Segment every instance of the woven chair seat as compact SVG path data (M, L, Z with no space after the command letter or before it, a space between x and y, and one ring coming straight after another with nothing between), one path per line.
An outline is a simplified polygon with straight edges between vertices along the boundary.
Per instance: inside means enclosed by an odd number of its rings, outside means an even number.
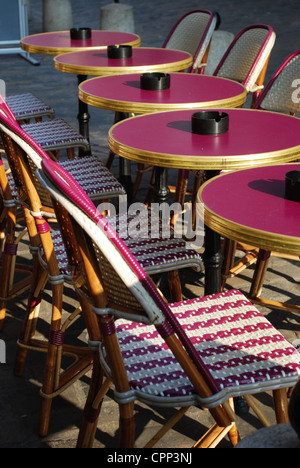
M220 389L219 393L202 401L164 341L154 327L121 319L117 321L117 331L123 357L132 392L123 395L124 399L138 398L145 402L162 403L171 398L178 400L178 405L204 404L208 408L217 401L225 401L227 392L234 396L246 393L257 393L264 390L278 381L279 388L288 385L289 380L294 381L300 373L300 355L296 350L239 291L233 290L226 292L169 305L198 352ZM103 346L100 345L101 361L110 377L110 372ZM116 397L121 401L123 396L117 393ZM173 400L169 405L177 405Z
M76 148L79 147L88 150L89 144L87 140L62 119L54 119L34 123L30 123L22 125L22 129L29 135L46 151L64 149L68 149L72 147Z
M20 121L46 116L50 118L54 117L55 113L54 109L49 106L30 93L25 93L5 97L7 102L14 114L17 120Z
M105 194L107 197L125 194L125 190L113 175L102 163L97 157L91 155L80 158L71 160L66 160L58 163L70 173L92 200L97 200ZM8 180L12 194L15 199L19 199L12 174L8 174Z
M202 263L202 259L200 254L193 250L187 249L186 242L180 239L164 239L160 238L146 239L132 239L128 238L123 241L131 251L148 274L153 274L166 272L170 270L190 267L200 270ZM66 280L71 281L71 273L68 267L68 261L62 237L60 231L52 231L51 235L58 264L61 274L66 276ZM43 267L47 270L47 265L43 250L41 246L39 254Z
M126 193L124 188L104 164L95 156L89 155L83 157L62 161L58 164L68 171L88 195L93 200L98 200L100 195L104 199L103 194L107 195L107 198L120 195L125 195Z
M106 220L110 225L114 227L125 244L137 259L148 274L160 273L174 269L176 263L176 269L192 267L198 271L200 271L203 265L202 256L193 249L188 248L187 242L181 238L176 238L173 230L170 229L170 224L164 224L160 218L152 218L151 210L146 208L140 211L137 215L132 215L124 214L113 217L107 216ZM131 227L135 227L138 222L138 229L135 233Z

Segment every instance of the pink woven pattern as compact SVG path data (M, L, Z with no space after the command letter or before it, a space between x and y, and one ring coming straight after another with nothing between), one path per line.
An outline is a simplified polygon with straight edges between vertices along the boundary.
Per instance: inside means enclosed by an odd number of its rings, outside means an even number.
M12 111L18 120L39 116L45 115L50 117L54 116L54 110L49 106L30 93L25 93L23 94L18 94L6 97L6 100Z
M36 141L43 149L48 150L51 148L55 149L68 147L72 146L81 147L88 150L89 145L87 140L62 119L55 119L22 125L22 129Z
M227 292L170 305L172 311L190 339L207 368L220 388L233 387L241 387L245 385L254 385L262 381L282 378L289 375L300 375L300 355L295 349L264 317L239 291L233 290ZM158 396L183 397L194 393L192 385L158 333L154 327L119 320L117 330L122 353L132 388L151 395Z

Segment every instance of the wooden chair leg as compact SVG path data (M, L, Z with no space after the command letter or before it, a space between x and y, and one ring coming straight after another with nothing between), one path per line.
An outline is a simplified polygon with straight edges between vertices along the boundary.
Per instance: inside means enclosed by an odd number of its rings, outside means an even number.
M48 434L52 401L51 395L53 394L55 387L55 379L58 348L63 344L62 342L63 338L60 333L61 326L62 310L63 287L63 283L52 286L52 314L49 341L47 351L47 355L44 373L42 391L42 399L40 412L39 429L39 435L44 436Z
M276 420L277 424L284 424L289 422L288 409L287 389L279 389L273 391L274 406L275 410Z
M134 407L134 402L124 404L120 404L119 407L120 414L119 425L119 444L120 448L134 448L135 440L135 430Z
M47 273L40 267L38 258L34 255L33 264L33 272L32 285L29 294L27 308L18 342L18 348L14 366L14 374L19 376L23 374L28 350L32 345L31 340L34 335L38 318L41 299L45 285L46 285L48 277Z
M4 248L4 254L3 258L1 279L0 288L0 330L3 330L6 311L7 302L9 293L10 274L12 267L13 262L13 258L16 254L15 234L16 222L16 208L15 207L8 209L7 223L6 236L6 240Z
M222 290L223 290L226 284L227 280L229 276L229 273L233 265L236 248L236 242L230 239L226 238L224 239L223 248L223 253L224 259L222 267L222 286L221 284Z
M98 349L95 353L94 360L93 371L89 391L82 418L77 444L77 448L92 448L94 442L96 430L103 401L105 396L111 385L111 381L108 379L103 380L103 371L98 358Z
M178 270L173 270L175 271L170 271L168 274L170 292L171 300L173 303L180 302L182 301L182 294L181 283L179 274Z
M253 277L249 294L249 299L254 300L260 296L263 286L265 276L268 266L269 260L272 252L260 249L258 255L255 271Z

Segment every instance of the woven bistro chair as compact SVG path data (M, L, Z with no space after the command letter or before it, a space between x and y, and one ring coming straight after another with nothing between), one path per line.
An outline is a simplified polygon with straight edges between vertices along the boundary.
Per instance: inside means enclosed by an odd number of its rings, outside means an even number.
M82 260L102 339L98 345L100 361L103 373L98 366L94 366L91 389L84 412L77 447L92 446L101 403L110 386L114 385L114 395L119 407L119 425L120 447L134 447L134 401L138 400L148 405L180 408L164 428L145 447L151 447L180 419L189 407L194 405L209 408L216 425L195 443L195 447L212 447L229 432L233 445L239 439L234 421L235 417L228 400L237 395L244 395L254 409L260 413L252 395L263 391L273 391L278 424L287 420L287 389L298 381L300 369L300 355L268 321L240 292L236 290L172 304L168 304L134 256L68 173L53 161L44 160L39 176L59 208L69 217Z
M41 393L42 398L39 429L40 435L46 435L48 431L52 399L63 392L66 387L91 367L91 357L84 348L82 360L76 362L60 375L60 364L63 351L75 353L74 349L64 345L65 323L62 323L63 303L63 286L65 282L72 284L71 271L76 270L75 252L72 241L68 239L64 245L62 236L59 230L50 229L50 221L54 215L52 203L47 193L36 176L36 169L40 167L43 159L52 160L13 120L0 116L0 132L10 165L18 195L23 207L30 239L33 258L33 275L27 308L20 338L18 342L18 351L15 367L15 374L22 374L28 349L42 350L47 351L47 360ZM133 240L128 238L128 243L132 246L141 262L151 274L167 272L170 276L170 284L175 288L175 294L181 294L180 282L177 269L188 267L200 268L202 263L201 256L194 251L187 249L186 243L179 239L152 238ZM43 290L47 281L51 283L52 293L52 318L50 322L50 331L49 340L41 341L36 339L35 334L37 319ZM76 282L77 286L82 280L79 269ZM81 310L77 308L70 318L76 317ZM73 161L68 161L67 169L71 168ZM88 314L85 323L89 323ZM66 321L67 326L71 320Z
M298 313L300 312L300 306L288 304L276 301L264 300L260 298L266 273L271 255L279 257L284 257L293 260L299 261L299 256L290 255L286 257L281 253L266 251L259 249L249 245L241 245L229 239L225 239L224 244L223 286L224 288L228 279L235 276L243 271L247 267L256 262L256 269L251 284L249 296L250 300L256 303L262 303L266 306L287 310ZM271 111L300 116L300 49L289 55L278 68L259 97L254 107L255 109ZM247 253L235 262L235 256L237 247Z
M212 76L218 76L234 80L243 84L249 93L253 93L252 108L263 87L267 68L271 52L275 43L276 35L271 26L263 24L255 24L247 27L239 32L230 45L215 70Z
M1 249L3 250L2 267L2 271L0 285L0 329L3 329L6 311L6 302L25 290L23 289L30 286L30 270L27 264L16 264L19 243L22 239L25 231L21 231L21 235L16 235L17 222L22 214L21 203L19 199L12 174L6 174L2 159L1 160L1 176L0 180L2 209L0 214L1 226ZM61 163L74 177L95 202L117 197L121 195L125 195L125 191L123 187L97 157L90 155L88 156L62 161ZM14 115L4 99L0 100L0 120L7 121L17 132L21 132L24 138L30 138L19 126ZM24 271L25 277L19 281L14 282L15 271ZM36 164L39 165L42 157L50 157L45 152L42 156L37 157ZM31 137L30 141L36 143Z
M45 117L47 117L51 119L55 117L55 113L54 109L31 93L30 92L26 93L18 94L11 95L6 97L6 101L12 110L16 118L19 123L29 123L31 120L40 121Z
M210 42L217 23L217 18L215 14L208 10L193 10L184 15L174 24L163 44L162 48L182 50L189 53L193 56L193 63L188 71L194 73L203 73L209 49Z
M54 118L54 110L38 99L30 93L25 93L19 95L9 96L5 99L18 122L30 136L36 140L49 154L52 158L58 160L61 151L65 150L69 159L75 158L75 149L79 149L82 152L87 154L89 150L89 142L71 126L65 120L58 118ZM42 117L47 115L51 119L42 120ZM34 117L34 123L30 122Z

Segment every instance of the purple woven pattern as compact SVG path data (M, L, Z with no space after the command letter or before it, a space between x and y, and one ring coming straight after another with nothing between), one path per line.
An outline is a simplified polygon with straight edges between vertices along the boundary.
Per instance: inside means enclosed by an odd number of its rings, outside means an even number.
M8 183L12 194L12 197L17 200L18 199L18 195L16 187L14 182L13 175L10 173L8 173L7 176Z
M29 135L45 150L64 148L67 148L71 146L88 149L89 145L87 140L62 119L55 119L51 120L47 120L39 122L22 125L22 129Z
M30 93L26 93L22 94L19 94L6 97L7 102L14 114L17 120L39 116L45 115L54 116L54 110L49 106Z
M103 198L104 195L123 195L126 193L123 187L106 167L102 163L97 157L90 155L84 157L63 161L59 163L76 181L91 199Z
M232 290L227 292L170 305L173 312L194 345L211 374L221 389L232 387L241 387L245 385L255 385L267 380L280 379L286 376L295 376L295 381L300 373L300 355L294 348L239 291ZM151 396L172 397L185 397L194 393L193 387L183 371L156 330L152 327L123 320L118 320L117 332L131 387Z
M51 236L54 248L54 249L58 264L61 274L68 276L71 276L71 272L68 268L68 261L67 256L62 238L60 232L61 231L53 231L52 233L51 231ZM39 255L43 265L46 270L47 270L47 264L43 248L41 246L40 249Z

